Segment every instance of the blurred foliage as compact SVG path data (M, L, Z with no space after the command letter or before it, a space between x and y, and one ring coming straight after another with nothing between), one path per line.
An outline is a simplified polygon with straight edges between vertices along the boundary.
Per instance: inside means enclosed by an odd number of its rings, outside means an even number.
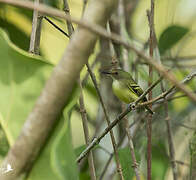
M189 29L181 26L173 25L168 27L161 33L158 44L160 53L162 55L169 49L170 49L179 41L189 32Z

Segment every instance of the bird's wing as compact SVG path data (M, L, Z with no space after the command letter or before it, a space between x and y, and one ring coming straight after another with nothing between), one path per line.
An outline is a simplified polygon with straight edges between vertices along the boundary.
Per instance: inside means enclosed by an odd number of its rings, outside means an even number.
M143 91L139 85L133 82L128 82L126 83L128 88L129 88L129 90L135 93L135 95L136 93L138 97L142 95L143 93ZM144 96L143 101L147 101L146 96L145 98Z

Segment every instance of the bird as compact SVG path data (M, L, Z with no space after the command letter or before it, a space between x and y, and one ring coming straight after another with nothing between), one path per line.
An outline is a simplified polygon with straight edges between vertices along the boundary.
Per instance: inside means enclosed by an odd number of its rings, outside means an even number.
M113 79L112 88L113 92L116 97L122 101L127 104L129 104L137 100L143 93L143 91L141 87L135 82L130 73L127 72L121 69L116 68L106 71L101 71L102 75L103 74L111 75L109 76ZM146 105L145 107L151 115L155 113ZM147 98L145 97L140 101L143 102L147 101Z

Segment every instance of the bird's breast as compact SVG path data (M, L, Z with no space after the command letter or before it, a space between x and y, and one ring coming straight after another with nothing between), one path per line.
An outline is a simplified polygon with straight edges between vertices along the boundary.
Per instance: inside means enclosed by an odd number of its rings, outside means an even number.
M129 89L124 83L117 80L114 80L112 86L113 91L116 96L122 101L128 104L129 103L133 102L134 101L138 98L138 96L130 90Z

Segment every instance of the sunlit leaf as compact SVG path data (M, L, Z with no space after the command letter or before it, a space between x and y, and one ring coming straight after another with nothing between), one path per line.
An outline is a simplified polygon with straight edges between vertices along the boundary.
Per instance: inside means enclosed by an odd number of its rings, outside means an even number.
M8 139L10 145L12 145L14 141L18 136L22 126L29 113L32 109L34 104L42 89L46 80L49 76L54 65L49 64L46 60L39 58L41 57L31 55L28 53L18 48L13 44L11 42L6 34L0 29L0 65L0 117L0 121L1 125L5 132Z

